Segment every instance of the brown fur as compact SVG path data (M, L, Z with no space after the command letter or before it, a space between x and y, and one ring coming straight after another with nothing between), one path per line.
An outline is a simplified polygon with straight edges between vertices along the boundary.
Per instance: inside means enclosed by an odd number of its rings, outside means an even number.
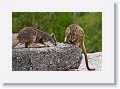
M84 43L84 32L82 28L78 25L74 24L70 25L66 30L65 35L65 40L64 41L65 43L74 44L80 47L82 50L84 54L85 58L86 66L89 71L94 70L96 69L92 69L89 67L87 54L86 49Z
M56 42L55 35L53 33L50 35L36 28L32 27L26 27L24 28L18 33L15 44L12 46L13 48L19 44L20 42L21 44L25 43L25 47L31 46L29 47L36 47L31 44L33 43L40 43L46 46L49 46L45 43L49 41L51 41L49 42L56 46L57 45Z

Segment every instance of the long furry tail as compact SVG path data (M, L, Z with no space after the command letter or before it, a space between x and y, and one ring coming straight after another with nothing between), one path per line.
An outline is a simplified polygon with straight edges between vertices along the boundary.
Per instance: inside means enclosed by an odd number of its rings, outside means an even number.
M96 69L91 69L89 66L87 54L86 49L84 43L83 41L82 48L85 58L86 66L89 71L92 71Z

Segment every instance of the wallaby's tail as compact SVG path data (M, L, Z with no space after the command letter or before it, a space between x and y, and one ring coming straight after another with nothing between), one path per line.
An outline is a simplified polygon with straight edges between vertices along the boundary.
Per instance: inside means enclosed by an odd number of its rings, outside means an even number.
M89 66L87 54L86 49L84 43L84 41L82 45L82 50L84 54L85 58L86 66L89 71L92 71L96 69L91 69Z

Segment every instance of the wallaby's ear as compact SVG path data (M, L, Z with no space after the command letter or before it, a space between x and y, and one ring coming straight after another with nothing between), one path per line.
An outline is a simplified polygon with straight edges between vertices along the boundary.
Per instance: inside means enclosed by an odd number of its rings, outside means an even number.
M54 43L55 47L57 45L57 41L54 33L51 33L51 37L54 39L55 45Z

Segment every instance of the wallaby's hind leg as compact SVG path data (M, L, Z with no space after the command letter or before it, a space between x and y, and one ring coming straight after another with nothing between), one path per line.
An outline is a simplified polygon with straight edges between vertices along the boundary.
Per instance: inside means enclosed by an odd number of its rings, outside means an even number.
M28 43L28 47L31 48L42 48L47 46L42 46L38 43Z
M47 47L48 47L50 46L46 43L48 42L43 42L42 44Z
M33 43L28 42L30 43L25 43L25 48L32 47L30 48L34 48L35 47L31 44Z
M39 45L41 44L35 43L36 37L37 36L34 36L30 39L32 40L30 40L26 43L25 44L25 48L29 48L27 47L32 48L39 48L44 47ZM45 46L46 46L46 45L45 44Z
M15 44L12 45L12 49L13 48L19 44L19 40L17 39L15 43Z
M31 47L35 47L32 45L35 41L36 39L36 36L32 36L30 40L28 40L25 44L25 48Z

